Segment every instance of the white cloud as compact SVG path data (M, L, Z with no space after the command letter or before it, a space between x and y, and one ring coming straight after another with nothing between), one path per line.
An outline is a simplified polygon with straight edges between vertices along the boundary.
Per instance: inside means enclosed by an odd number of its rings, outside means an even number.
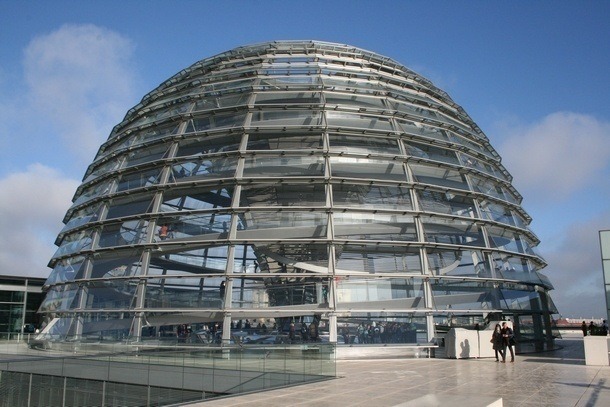
M514 127L506 132L498 149L505 165L514 177L514 183L517 188L527 199L556 201L566 199L581 190L597 183L607 177L608 166L610 162L610 123L601 121L589 115L566 112L559 112L548 115L540 121L526 126Z
M605 303L603 279L599 241L599 230L610 228L610 211L588 220L578 223L574 223L561 232L564 238L561 244L551 252L543 254L548 262L548 266L543 272L548 275L556 289L550 293L563 316L580 318L601 317L605 314Z
M72 197L79 183L77 180L63 178L56 170L39 164L35 164L28 167L26 171L10 174L0 180L0 228L3 232L0 236L0 274L7 275L34 276L47 276L51 270L46 267L55 250L54 241L57 234L62 227L62 219L71 202Z
M66 144L80 160L87 162L92 159L99 146L108 136L112 127L119 122L134 100L134 70L131 62L134 46L131 41L112 31L92 25L65 25L52 33L35 38L27 47L24 60L25 78L28 88L29 102L32 108L29 119L45 122L50 134L57 131Z

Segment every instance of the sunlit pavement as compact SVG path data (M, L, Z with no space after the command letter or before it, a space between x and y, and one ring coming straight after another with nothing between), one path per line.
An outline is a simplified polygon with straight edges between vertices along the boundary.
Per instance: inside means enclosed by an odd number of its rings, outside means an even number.
M337 379L304 385L190 404L188 406L264 406L268 407L305 406L413 406L454 405L475 406L490 405L489 400L502 399L502 406L610 406L610 367L585 366L583 342L582 337L574 336L558 340L561 350L536 354L517 355L515 363L498 363L493 359L392 359L370 360L337 360Z

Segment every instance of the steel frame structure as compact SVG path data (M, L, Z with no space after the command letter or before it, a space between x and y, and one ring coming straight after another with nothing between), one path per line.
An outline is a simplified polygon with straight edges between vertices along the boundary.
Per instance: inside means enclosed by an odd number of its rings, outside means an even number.
M60 338L105 334L142 340L149 327L218 323L227 342L237 321L266 321L285 331L289 321L315 322L331 341L359 342L358 326L385 327L385 342L428 342L434 340L437 325L502 313L529 327L520 333L534 340L550 339L550 314L557 312L547 293L553 286L540 271L547 264L535 250L538 241L510 176L486 136L460 106L431 82L389 58L351 46L315 41L279 41L241 47L200 61L173 76L143 98L113 130L84 175L56 242L59 248L48 265L54 269L45 285L47 296L39 311L55 318L47 331Z

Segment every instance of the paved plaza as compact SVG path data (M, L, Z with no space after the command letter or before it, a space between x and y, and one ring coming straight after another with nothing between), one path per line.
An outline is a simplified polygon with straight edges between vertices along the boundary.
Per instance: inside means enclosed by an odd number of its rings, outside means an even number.
M372 406L376 407L393 406L399 407L424 406L541 406L610 406L610 367L585 366L583 340L578 336L568 336L558 342L564 349L547 353L518 355L515 363L498 363L493 359L391 359L369 360L341 360L337 362L338 379L192 404L188 406L210 407L219 406L263 406L267 407L306 406ZM496 401L501 398L501 405Z

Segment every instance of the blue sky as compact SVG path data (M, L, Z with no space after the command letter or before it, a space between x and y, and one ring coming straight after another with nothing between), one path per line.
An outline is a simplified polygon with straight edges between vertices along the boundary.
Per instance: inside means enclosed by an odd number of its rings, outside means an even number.
M523 205L533 218L532 228L542 241L538 248L549 264L545 271L557 288L552 294L562 316L591 318L604 316L605 302L597 231L610 227L610 1L309 1L305 2L273 1L21 1L0 0L0 231L0 274L48 275L46 265L55 249L53 242L75 190L98 147L130 107L167 78L199 60L238 46L277 39L314 39L348 44L383 54L427 77L446 92L472 116L498 150L524 199Z

